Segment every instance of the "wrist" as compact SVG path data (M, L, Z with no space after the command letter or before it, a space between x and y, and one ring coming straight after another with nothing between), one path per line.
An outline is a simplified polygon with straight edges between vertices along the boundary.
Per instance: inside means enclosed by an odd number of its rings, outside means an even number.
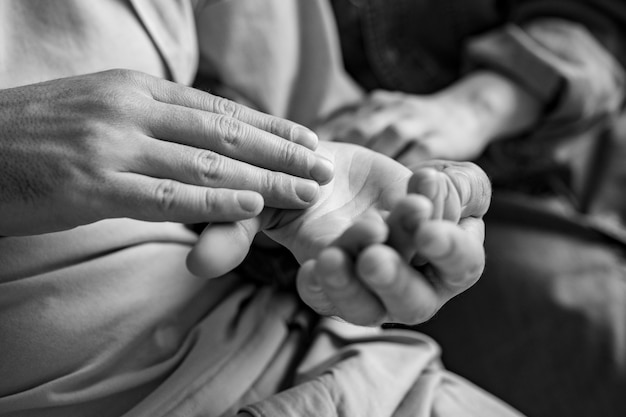
M454 84L437 94L444 99L451 100L467 109L476 122L475 128L486 145L491 142L520 134L534 126L542 113L542 104L540 100L532 95L512 80L495 72L481 70L469 74L462 78Z

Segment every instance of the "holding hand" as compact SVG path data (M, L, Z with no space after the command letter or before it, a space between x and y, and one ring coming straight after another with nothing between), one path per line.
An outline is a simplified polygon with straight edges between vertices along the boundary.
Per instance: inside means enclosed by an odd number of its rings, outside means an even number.
M319 196L319 185L331 180L333 173L332 163L313 152L317 145L317 137L313 132L288 121L272 117L200 91L133 71L114 70L101 73L56 80L33 85L0 90L0 216L0 235L34 234L66 229L112 217L128 217L151 221L173 221L190 223L213 221L234 221L256 216L264 205L283 208L305 208L314 203Z
M406 165L426 159L439 158L458 160L472 158L478 155L486 145L480 131L480 126L476 107L464 105L453 100L446 100L445 97L423 96L379 90L373 93L363 102L351 109L346 110L317 129L321 139L358 144L393 158Z
M272 239L290 249L302 265L298 278L298 290L303 300L321 314L338 316L356 324L376 324L386 321L412 323L426 320L447 300L471 286L479 277L484 264L482 216L487 209L490 197L490 184L484 173L471 163L451 163L431 161L412 171L382 155L354 145L322 142L318 151L334 161L336 171L334 180L321 188L320 201L306 210L286 210L266 209L259 217L234 223L208 225L188 258L188 267L199 276L217 277L233 268L243 260L256 233L262 230Z
M509 79L492 72L482 71L468 75L449 87L431 95L419 95L386 91L375 91L361 103L343 111L332 117L317 129L321 139L359 144L393 158L406 165L432 158L452 160L473 160L481 154L490 142L517 134L535 124L542 110L539 101Z
M298 291L304 301L320 314L336 316L355 324L376 325L388 322L415 324L428 320L449 300L474 284L482 274L485 258L483 246L484 226L482 219L489 205L490 185L486 176L478 167L470 163L429 161L416 167L408 185L408 194L397 202L388 216L371 211L361 216L337 239L317 256L303 264L298 275Z

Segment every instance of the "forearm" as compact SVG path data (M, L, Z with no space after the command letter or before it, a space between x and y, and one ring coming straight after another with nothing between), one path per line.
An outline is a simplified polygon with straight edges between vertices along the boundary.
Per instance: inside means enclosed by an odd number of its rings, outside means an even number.
M587 28L578 22L554 18L537 18L517 24L510 24L471 40L467 46L468 66L474 69L487 69L499 73L513 81L541 102L542 110L535 135L550 137L566 137L586 129L598 121L611 115L620 109L624 96L624 70L607 48L595 38Z
M447 88L434 95L442 100L451 100L459 104L469 107L474 116L477 123L476 128L484 146L496 140L519 134L535 125L543 112L543 103L514 81L496 72L488 70L479 70L469 73Z

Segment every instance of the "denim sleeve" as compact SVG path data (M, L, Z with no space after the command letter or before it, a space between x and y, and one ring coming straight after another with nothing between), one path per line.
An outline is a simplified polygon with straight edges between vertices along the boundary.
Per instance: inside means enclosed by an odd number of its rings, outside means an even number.
M614 41L612 48L608 48L583 24L558 17L544 17L527 20L520 19L519 23L512 22L498 29L473 38L467 43L466 50L469 68L483 67L498 71L514 80L540 99L545 109L545 115L532 136L549 137L567 137L587 129L600 121L605 120L620 110L624 102L625 72L617 56L610 52L620 50Z

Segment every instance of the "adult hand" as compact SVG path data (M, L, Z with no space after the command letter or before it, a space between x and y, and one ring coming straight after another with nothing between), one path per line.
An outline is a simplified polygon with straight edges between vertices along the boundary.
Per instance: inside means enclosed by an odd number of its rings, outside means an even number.
M468 75L449 87L431 95L418 95L386 91L375 91L362 102L339 113L320 126L317 130L322 139L359 144L389 156L406 165L427 159L472 160L481 154L490 142L517 134L535 123L541 111L540 102L510 80L497 74L484 71Z
M210 277L217 276L236 266L245 256L255 234L260 230L289 249L303 265L298 276L298 290L303 300L321 314L335 315L356 324L377 324L383 321L413 323L425 320L450 298L472 285L480 275L484 262L483 242L484 232L481 218L489 204L490 186L485 174L473 164L431 161L412 172L401 165L379 154L355 145L322 142L319 150L334 160L336 168L335 180L324 186L319 202L307 209L295 211L268 209L254 219L207 227L188 258L188 267L197 275Z
M333 174L332 163L316 154L317 138L313 132L288 121L269 116L207 93L140 73L126 70L113 70L0 91L0 235L32 234L61 230L111 217L128 217L151 221L203 222L240 220L258 215L264 205L283 208L306 208L317 200L320 185L330 181Z

